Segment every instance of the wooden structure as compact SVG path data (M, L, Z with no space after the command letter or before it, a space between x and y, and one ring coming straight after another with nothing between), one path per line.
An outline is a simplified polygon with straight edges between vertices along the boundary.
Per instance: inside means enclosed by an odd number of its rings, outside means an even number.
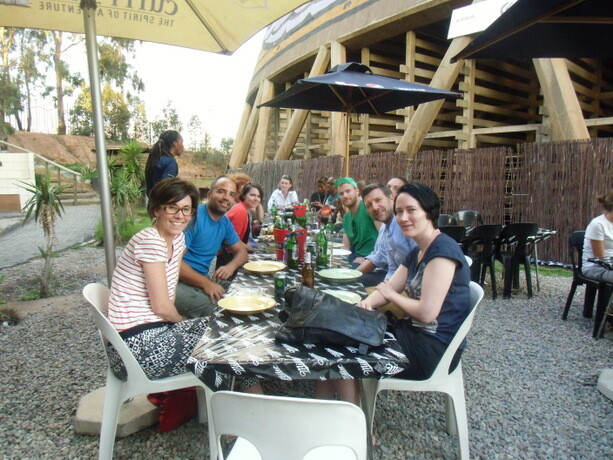
M351 120L350 155L362 155L380 151L406 152L411 160L419 150L513 146L520 143L610 137L613 133L613 62L590 59L571 60L557 59L540 59L511 61L485 60L450 62L450 58L471 41L467 36L448 41L446 37L451 10L472 3L467 0L316 0L273 24L266 38L254 73L230 163L232 169L241 168L245 163L287 159L304 159L343 154L344 124L340 113L282 109L258 108L258 104L285 90L300 78L320 74L341 62L356 61L368 65L375 73L462 92L464 97L454 101L437 101L392 112L383 116L353 115Z

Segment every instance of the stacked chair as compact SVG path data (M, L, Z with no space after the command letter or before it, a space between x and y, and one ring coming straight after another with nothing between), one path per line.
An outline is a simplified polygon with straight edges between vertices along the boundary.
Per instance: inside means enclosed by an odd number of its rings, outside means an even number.
M463 210L456 212L453 216L457 224L469 228L484 224L484 221L482 216L479 212L471 210Z
M519 288L519 265L523 264L526 278L528 297L533 296L530 266L532 253L535 239L539 228L536 223L511 223L502 228L499 239L497 243L496 258L502 261L504 268L504 275L503 298L510 298L512 287Z
M496 300L497 292L495 273L495 255L496 241L501 231L502 226L497 224L478 225L467 234L463 242L463 249L465 254L472 259L471 272L471 280L478 283L482 286L484 285L486 270L489 269L492 288L492 298Z

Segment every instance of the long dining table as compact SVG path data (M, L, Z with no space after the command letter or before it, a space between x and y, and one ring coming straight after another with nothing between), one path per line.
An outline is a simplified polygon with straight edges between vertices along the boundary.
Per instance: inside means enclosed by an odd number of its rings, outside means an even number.
M360 354L357 348L345 346L330 346L305 343L284 343L275 341L275 333L282 323L279 315L284 309L283 300L277 298L275 307L257 314L236 314L218 307L210 319L209 325L187 362L187 367L213 391L230 389L232 377L257 377L284 381L376 378L396 375L407 367L408 361L391 332L386 332L383 345L376 347L371 347L366 354ZM274 298L274 274L253 274L243 268L238 272L225 296L256 292ZM364 299L366 292L363 285L358 281L341 284L334 284L315 273L315 289L342 290L357 293ZM302 282L298 271L285 268L288 286ZM274 260L274 255L261 252L251 255L250 260ZM336 267L348 267L347 259L335 256L333 260Z

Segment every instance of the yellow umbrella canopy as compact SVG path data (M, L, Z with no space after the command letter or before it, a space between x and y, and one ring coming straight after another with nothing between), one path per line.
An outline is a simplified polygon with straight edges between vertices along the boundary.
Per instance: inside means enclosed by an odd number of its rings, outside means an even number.
M115 250L110 193L103 122L99 73L96 44L96 35L147 41L174 45L219 53L230 54L259 30L303 4L308 0L72 0L0 0L0 26L55 30L85 34L92 102L98 174L100 182L101 207L106 259L107 278L110 285L115 265Z
M133 39L174 45L218 53L231 53L259 30L307 1L305 0L97 0L85 1L97 6L95 16L97 34L111 37ZM82 0L0 0L0 26L21 27L84 33L84 24L81 8Z

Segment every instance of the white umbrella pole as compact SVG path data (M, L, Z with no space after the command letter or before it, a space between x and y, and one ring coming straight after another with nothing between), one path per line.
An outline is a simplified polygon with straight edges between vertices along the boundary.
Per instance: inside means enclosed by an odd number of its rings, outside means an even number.
M112 215L110 189L104 131L98 60L96 35L95 14L96 4L95 0L81 0L80 6L83 11L88 65L92 102L98 177L99 176L103 231L108 285L110 286L115 266L115 246Z

